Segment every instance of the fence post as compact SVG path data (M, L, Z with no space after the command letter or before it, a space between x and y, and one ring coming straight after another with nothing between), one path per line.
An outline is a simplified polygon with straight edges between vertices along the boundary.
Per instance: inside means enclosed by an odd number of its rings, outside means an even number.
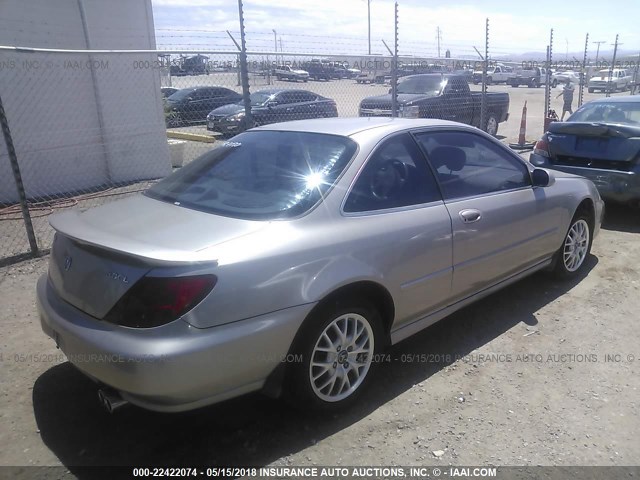
M615 69L616 55L617 57L618 40L619 36L620 35L616 34L613 56L611 66L609 70L608 80L607 84L606 93L606 97L610 97L611 95L612 84L613 74L613 70Z
M582 65L579 82L580 82L579 88L578 107L579 108L583 102L584 86L586 82L586 77L585 72L586 68L588 45L589 37L589 33L586 34L584 53Z
M394 50L392 68L392 77L391 81L392 85L392 117L398 117L398 95L397 91L398 81L398 4L396 1L395 5L394 26Z
M242 91L245 114L245 127L250 129L253 125L253 122L251 108L250 91L248 73L246 46L246 41L244 24L243 5L242 0L238 0L241 48L239 56L240 60L240 71L242 82Z
M549 112L551 109L551 97L550 74L550 70L552 62L553 33L553 27L550 31L550 39L549 44L547 47L547 57L546 61L547 77L547 81L545 87L545 105L544 110L543 129L543 133L547 132L546 131L547 123L547 119L549 116Z
M639 53L634 72L633 82L632 86L631 95L635 94L639 86L638 85L638 74L640 67L640 53Z
M489 57L489 18L486 18L485 35L485 52L483 65L482 78L481 108L480 123L480 130L486 130L487 114L487 76Z
M27 203L26 195L12 138L8 122L1 97L0 98L0 122L9 158L11 165L15 183L17 190L23 218L31 252L34 257L39 255L39 251L37 241L35 235L31 218Z

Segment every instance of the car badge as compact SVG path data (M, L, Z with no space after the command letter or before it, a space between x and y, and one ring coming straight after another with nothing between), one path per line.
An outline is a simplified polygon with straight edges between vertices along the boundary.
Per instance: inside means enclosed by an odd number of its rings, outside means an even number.
M71 269L72 263L72 258L71 256L67 256L65 257L64 266L64 271L68 271Z

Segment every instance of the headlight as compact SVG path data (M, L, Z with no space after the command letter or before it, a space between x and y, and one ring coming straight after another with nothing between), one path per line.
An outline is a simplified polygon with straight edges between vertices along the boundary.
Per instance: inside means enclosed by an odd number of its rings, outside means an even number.
M419 108L416 104L412 106L400 106L400 114L399 116L403 118L419 118Z
M245 114L244 112L240 112L238 113L227 117L227 120L235 122L241 121L244 118Z

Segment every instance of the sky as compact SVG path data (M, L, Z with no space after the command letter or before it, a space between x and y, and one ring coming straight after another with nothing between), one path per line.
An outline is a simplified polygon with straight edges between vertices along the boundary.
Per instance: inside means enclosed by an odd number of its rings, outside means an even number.
M441 56L449 48L453 57L475 55L473 47L484 50L485 19L489 18L489 48L491 56L544 52L549 41L550 29L554 29L554 60L563 60L578 56L581 61L586 36L589 32L589 55L594 59L597 46L593 41L603 41L599 52L611 55L615 38L619 33L620 49L629 53L640 51L640 0L618 0L611 9L608 2L587 0L537 0L530 2L499 0L486 1L399 0L399 51L401 55L437 56L437 27L440 31ZM279 49L281 41L284 52L312 53L367 54L367 0L323 0L319 2L300 0L244 0L245 27L248 51L274 51L274 28ZM201 49L232 50L236 48L225 31L230 30L239 41L238 5L236 0L152 0L158 49ZM383 54L387 52L381 38L393 49L393 30L394 2L389 0L371 0L371 53Z

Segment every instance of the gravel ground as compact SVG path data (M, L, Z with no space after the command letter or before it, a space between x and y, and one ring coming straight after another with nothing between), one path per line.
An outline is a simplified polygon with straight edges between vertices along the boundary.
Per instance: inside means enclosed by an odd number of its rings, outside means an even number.
M638 465L640 460L639 417L640 360L637 313L640 309L640 273L637 268L640 257L640 221L637 211L609 206L604 229L595 242L583 277L569 283L557 282L545 274L534 275L459 312L391 349L371 389L351 411L331 416L291 410L286 404L255 394L193 412L178 414L157 414L129 406L111 416L100 408L94 385L70 365L40 329L33 296L37 277L46 271L47 257L0 268L0 327L0 379L3 387L0 397L0 465L66 465L72 474L81 475L76 466L148 464L253 465Z

